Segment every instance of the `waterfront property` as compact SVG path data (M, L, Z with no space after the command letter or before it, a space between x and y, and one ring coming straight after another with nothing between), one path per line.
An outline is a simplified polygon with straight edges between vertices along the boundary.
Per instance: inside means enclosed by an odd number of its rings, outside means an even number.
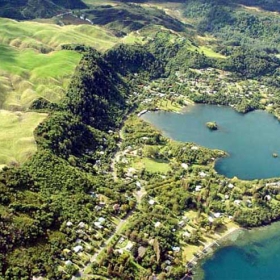
M149 112L142 116L143 119L151 123L163 131L164 135L179 141L188 142L193 142L213 149L220 149L228 153L228 157L217 160L215 168L217 172L231 178L235 176L242 179L252 180L250 179L270 178L280 176L280 160L271 156L274 153L280 153L280 147L279 143L280 133L280 126L278 120L268 113L264 111L255 111L244 115L236 112L232 107L205 105L195 105L187 107L183 114L178 114L171 112ZM210 119L215 119L219 125L219 129L214 133L204 125Z

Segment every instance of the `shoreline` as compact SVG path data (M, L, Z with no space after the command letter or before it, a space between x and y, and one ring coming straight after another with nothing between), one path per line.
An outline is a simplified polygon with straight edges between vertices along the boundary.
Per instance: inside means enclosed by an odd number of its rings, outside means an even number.
M204 280L204 270L202 266L206 262L210 260L212 255L216 254L218 248L221 246L221 249L227 247L227 245L232 245L239 244L236 246L247 246L247 244L258 243L272 238L273 237L278 236L280 225L280 220L276 220L269 224L251 228L241 227L233 228L228 230L216 241L219 242L219 246L213 246L214 241L209 244L211 249L205 254L201 256L197 260L193 266L189 268L192 273L192 277L188 279L195 280ZM242 238L239 236L243 233ZM271 248L272 252L274 250Z
M197 247L197 251L192 254L195 254L199 256L194 256L191 260L187 261L186 266L186 268L192 270L190 271L195 271L200 268L201 262L211 255L212 254L221 246L223 246L223 243L232 236L235 236L236 233L236 239L240 233L246 229L236 225L236 226L229 229L219 236L209 243L205 244L203 249L200 249L198 245ZM220 235L217 233L215 233L215 237L216 236Z

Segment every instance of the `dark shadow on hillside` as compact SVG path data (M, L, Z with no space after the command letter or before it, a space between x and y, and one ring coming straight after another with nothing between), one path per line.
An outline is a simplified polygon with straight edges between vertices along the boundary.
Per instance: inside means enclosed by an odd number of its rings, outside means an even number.
M105 5L101 6L97 6L93 9L85 12L87 18L88 18L95 24L101 25L105 25L111 29L119 30L127 32L138 30L145 26L152 24L153 25L160 25L166 28L171 29L178 32L182 31L186 28L183 23L173 18L162 11L158 9L154 8L144 8L138 5L130 4L122 4L115 6Z

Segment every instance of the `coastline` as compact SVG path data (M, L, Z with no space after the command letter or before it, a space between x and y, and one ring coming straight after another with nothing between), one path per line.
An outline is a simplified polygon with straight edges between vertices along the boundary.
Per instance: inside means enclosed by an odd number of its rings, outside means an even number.
M202 266L207 259L213 255L221 246L221 248L227 245L227 244L234 243L238 237L242 232L249 232L252 230L256 230L268 227L267 226L263 226L251 228L244 228L232 222L233 221L229 221L225 224L226 228L221 234L216 232L212 234L205 232L202 233L202 240L196 245L185 245L184 250L188 251L187 253L188 257L183 257L183 262L188 270L195 273L191 279L195 279L198 280L203 279L203 273ZM222 158L217 158L214 162L213 168L215 169L216 162ZM252 181L255 179L250 179L246 180L242 179L237 180L244 181ZM187 109L191 108L185 107L181 109L181 114L184 109ZM160 108L161 111L168 111L168 110ZM223 156L230 156L226 152ZM171 112L179 113L175 111ZM171 137L166 136L170 139ZM267 110L262 110L265 112ZM271 223L274 224L274 222Z
M189 271L190 270L193 274L191 279L198 280L202 280L204 275L204 274L203 270L201 266L205 260L213 255L219 247L223 247L225 243L229 240L231 241L235 241L242 232L247 229L241 227L236 224L235 223L235 227L231 227L222 234L220 235L216 233L215 234L216 238L211 241L212 242L206 244L202 250L197 245L197 250L196 254L199 256L194 256L192 259L187 262L186 267Z
M257 279L271 279L271 274L270 270L275 258L279 255L279 239L280 221L278 220L266 225L264 225L252 228L246 228L242 227L230 230L225 233L221 238L219 242L221 249L227 250L226 246L229 245L235 248L241 248L241 250L254 258L258 258L259 266L259 270L263 272L262 277L268 277L266 278L254 278ZM217 252L217 247L213 245L212 251L200 258L192 269L192 280L204 280L207 269L203 268L203 265L209 261L219 263L219 261L211 258L212 255L217 253L217 258L221 258ZM265 264L271 267L264 272L262 265L263 262L269 262ZM221 279L221 272L218 279ZM235 275L232 279L237 279ZM235 265L235 271L237 268ZM275 269L278 269L277 265ZM233 250L229 248L228 250ZM242 234L242 237L239 235Z

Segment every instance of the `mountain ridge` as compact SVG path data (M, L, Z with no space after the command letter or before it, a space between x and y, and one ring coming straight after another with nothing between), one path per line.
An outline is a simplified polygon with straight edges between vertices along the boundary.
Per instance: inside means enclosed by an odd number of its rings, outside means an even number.
M4 17L21 20L31 19L38 18L45 18L52 17L58 14L66 11L69 9L82 9L88 7L80 0L74 0L76 1L70 0L65 1L57 0L22 0L18 1L10 0L12 1L4 0L0 0L0 17Z

